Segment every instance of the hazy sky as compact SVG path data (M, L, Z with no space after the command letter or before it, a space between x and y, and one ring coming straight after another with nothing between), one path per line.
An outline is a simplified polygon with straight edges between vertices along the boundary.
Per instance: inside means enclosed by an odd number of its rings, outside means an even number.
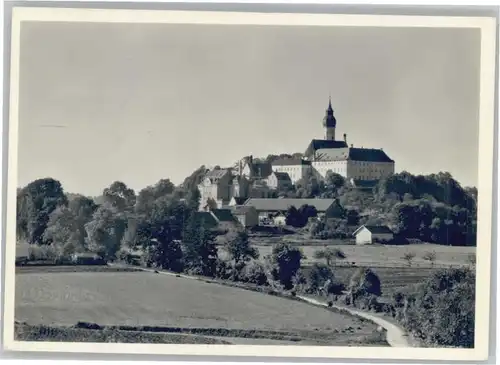
M406 170L415 174L449 171L464 185L475 185L477 181L479 89L479 31L462 29L373 28L351 27L301 27L62 23L23 23L21 30L19 161L19 185L23 186L36 178L51 176L61 181L66 191L96 195L115 180L122 180L136 191L165 177L177 183L201 165L229 165L245 155L266 156L271 153L304 152L310 139L323 137L322 120L330 93L337 121L337 139L347 132L348 143L358 147L382 148L396 163L396 171Z

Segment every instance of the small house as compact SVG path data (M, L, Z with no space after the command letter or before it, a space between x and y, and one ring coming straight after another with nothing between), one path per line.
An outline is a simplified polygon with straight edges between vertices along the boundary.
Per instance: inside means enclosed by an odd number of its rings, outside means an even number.
M356 230L353 234L355 238L356 243L361 245L365 244L380 243L388 242L394 239L394 234L391 229L386 226L377 226L363 225Z
M256 209L252 206L232 206L232 213L239 222L243 227L254 227L259 225L259 215Z
M273 218L273 224L276 226L285 226L286 224L286 215L280 212L281 213L276 214Z
M267 185L270 189L277 190L284 190L289 188L292 186L292 182L288 173L274 171L272 174L267 177L266 181Z

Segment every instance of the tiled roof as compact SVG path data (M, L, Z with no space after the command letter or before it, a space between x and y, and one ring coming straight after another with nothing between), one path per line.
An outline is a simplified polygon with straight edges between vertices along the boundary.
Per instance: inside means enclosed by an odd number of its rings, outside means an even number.
M314 157L315 150L316 151L320 149L327 149L344 148L348 147L347 143L344 141L322 140L317 139L313 139L310 143L305 152L304 155L310 158Z
M287 182L291 182L291 179L288 173L284 172L274 172L274 174L276 177L278 181Z
M273 161L272 165L275 166L292 166L305 165L309 165L312 163L311 162L306 160L293 158L286 158L284 159L278 159L274 161Z
M211 212L207 212L201 211L203 212L196 212L195 214L195 218L196 220L200 225L203 221L205 229L206 228L213 228L217 226L218 224L217 220Z
M373 188L377 185L378 181L379 180L359 180L355 179L353 180L352 181L354 186L358 188L365 189L369 189Z
M274 199L272 198L250 198L245 202L245 206L253 206L258 211L286 211L289 207L293 206L298 209L302 206L308 204L306 205L314 206L318 212L325 212L335 201L335 199L305 199L283 198Z
M325 161L348 160L366 162L394 162L383 150L379 149L357 148L352 147L350 148L320 148L315 151L315 160L320 161Z
M254 175L259 177L264 178L268 177L272 172L272 168L271 164L267 163L262 163L258 162L260 163L253 163L250 165Z
M231 198L234 199L236 204L239 205L243 205L247 199L248 198L236 197Z
M358 234L356 233L362 230L362 228L366 228L368 230L373 234L393 234L393 231L389 228L386 226L379 226L369 225L365 225L360 227L352 234L354 235Z
M315 159L317 161L330 161L345 160L348 158L349 154L349 148L337 148L323 149L324 148L316 150Z
M208 178L211 182L211 183L215 183L217 182L227 174L231 174L230 170L226 169L215 169L210 171L205 175L204 179Z
M244 206L235 206L231 207L231 208L233 215L240 215L245 214L255 209L253 206L248 206L242 205Z
M214 209L210 211L216 216L216 217L219 221L224 222L222 221L229 222L234 221L235 219L230 209Z
M384 234L384 233L391 234L393 233L391 229L390 229L386 226L373 226L369 225L364 227L369 230L371 233L375 233Z
M355 161L379 162L394 162L383 150L379 149L355 148L349 148L349 159Z

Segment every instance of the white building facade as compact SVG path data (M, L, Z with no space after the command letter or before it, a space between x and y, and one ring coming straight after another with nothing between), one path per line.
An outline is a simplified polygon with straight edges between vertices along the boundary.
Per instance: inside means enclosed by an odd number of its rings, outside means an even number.
M323 125L325 129L325 135L324 139L313 139L308 146L302 159L286 159L275 161L272 165L273 171L288 173L293 184L299 180L312 172L317 178L324 179L329 171L340 175L349 180L355 180L370 181L379 180L395 173L395 163L382 149L378 149L348 146L347 141L347 134L343 135L343 140L335 140L336 121L330 101L323 121Z
M353 234L357 243L355 244L362 245L377 243L382 243L391 241L394 237L393 233L388 227L384 226L360 226Z

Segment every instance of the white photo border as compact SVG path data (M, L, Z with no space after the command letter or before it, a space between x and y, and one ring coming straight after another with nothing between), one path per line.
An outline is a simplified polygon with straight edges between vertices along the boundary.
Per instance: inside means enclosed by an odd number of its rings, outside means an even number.
M488 359L490 315L491 248L492 244L493 193L495 105L496 19L491 17L420 16L404 15L363 15L233 12L220 11L140 10L13 7L12 13L9 120L8 135L6 220L5 275L5 286L4 317L3 341L5 350L16 351L126 354L225 356L237 357L244 356L259 357L345 359L452 360L471 361ZM130 344L108 343L30 342L14 340L16 217L19 81L20 34L22 22L80 22L201 24L305 26L411 27L444 28L475 28L481 31L480 104L479 123L478 192L478 229L477 236L475 345L474 349L430 348L396 348L374 347L356 347L225 345Z

